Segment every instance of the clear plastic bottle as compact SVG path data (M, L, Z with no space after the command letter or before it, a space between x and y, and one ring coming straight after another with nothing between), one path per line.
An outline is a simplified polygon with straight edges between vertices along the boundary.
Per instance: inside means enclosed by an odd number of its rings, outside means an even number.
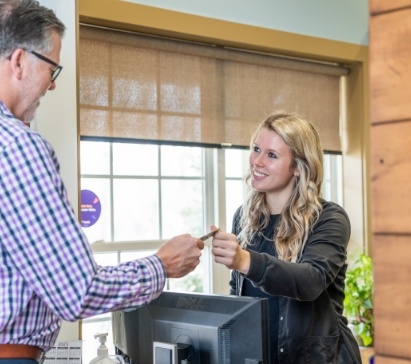
M99 340L100 344L100 345L97 350L97 357L96 357L90 361L90 364L125 364L124 359L119 355L109 355L108 353L108 349L106 345L106 341L107 339L108 333L97 333L94 337Z

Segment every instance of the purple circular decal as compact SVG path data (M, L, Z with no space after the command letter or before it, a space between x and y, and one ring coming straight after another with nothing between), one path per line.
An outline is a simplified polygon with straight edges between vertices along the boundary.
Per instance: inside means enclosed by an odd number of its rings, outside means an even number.
M101 213L101 205L100 200L97 195L93 192L89 190L81 190L81 227L89 227L95 224L99 218Z

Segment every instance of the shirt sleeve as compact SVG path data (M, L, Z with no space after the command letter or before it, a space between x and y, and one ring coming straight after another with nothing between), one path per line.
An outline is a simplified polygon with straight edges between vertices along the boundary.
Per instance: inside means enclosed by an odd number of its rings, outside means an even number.
M42 301L62 319L71 321L122 308L136 307L157 297L161 292L165 283L165 271L160 259L156 255L111 267L101 267L95 263L90 246L68 200L66 190L59 174L59 167L53 148L36 132L28 131L6 147L0 158L2 175L0 177L2 230L0 234L4 253L10 256L17 270L25 282Z
M346 261L346 253L350 235L350 223L347 215L341 207L332 203L327 203L306 244L300 257L296 263L282 261L277 258L264 253L258 253L250 250L250 269L246 277L255 285L269 294L278 295L305 301L310 301L315 299L336 279L342 279L341 272L345 269Z

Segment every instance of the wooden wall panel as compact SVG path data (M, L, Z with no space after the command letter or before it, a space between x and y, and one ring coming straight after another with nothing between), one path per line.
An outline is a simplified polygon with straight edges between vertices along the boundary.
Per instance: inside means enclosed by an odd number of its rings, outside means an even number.
M383 12L403 9L403 8L407 7L411 7L411 0L388 0L390 1L384 0L369 0L369 12L374 15Z
M372 255L374 267L374 310L375 328L374 347L376 364L411 364L411 315L409 314L411 306L411 139L411 104L410 100L411 90L411 0L370 0L370 36L369 57L370 61L371 171L371 218L373 227L372 248Z
M375 233L381 232L390 233L407 233L411 234L411 127L411 121L405 122L390 123L374 125L371 129L371 175L372 181L371 185L372 197L371 209L372 213L372 231Z
M374 359L374 364L411 364L411 360L403 359L399 359L389 358L377 355ZM369 363L363 362L363 364L367 364Z
M410 313L411 303L411 236L407 235L402 236L398 235L374 235L373 242L374 282L375 282L374 293L375 337L374 346L375 350L379 355L404 358L411 358L411 317Z
M387 13L380 15L371 17L370 22L370 90L371 98L370 102L371 122L375 123L387 121L398 120L411 119L410 99L411 87L411 69L410 65L411 53L411 44L410 40L411 30L411 8L403 10Z

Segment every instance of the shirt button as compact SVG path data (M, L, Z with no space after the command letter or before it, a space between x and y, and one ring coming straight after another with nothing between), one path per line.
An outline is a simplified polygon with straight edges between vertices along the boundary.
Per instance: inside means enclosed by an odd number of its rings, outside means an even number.
M280 320L283 320L283 317L281 315Z
M280 352L282 353L284 351L283 348L280 348Z

